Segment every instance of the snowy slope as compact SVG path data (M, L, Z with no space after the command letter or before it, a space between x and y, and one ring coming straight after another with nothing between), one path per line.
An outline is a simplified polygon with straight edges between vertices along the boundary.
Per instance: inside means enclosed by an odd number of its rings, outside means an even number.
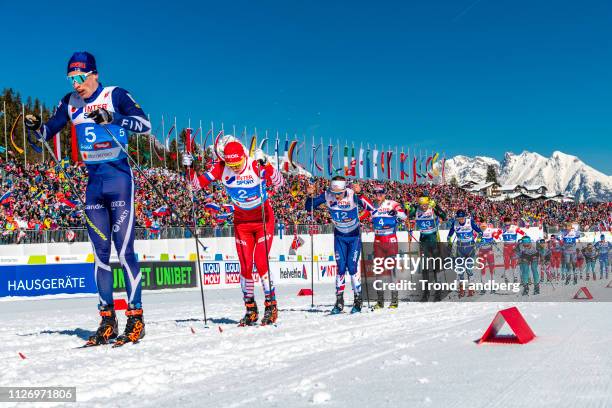
M600 407L612 405L612 353L609 346L612 336L608 323L612 308L611 303L523 303L518 306L538 337L527 345L475 345L497 311L513 303L402 303L399 310L335 316L326 314L333 302L333 285L315 286L315 307L311 309L309 297L296 297L297 286L278 287L280 318L277 327L238 328L235 323L243 314L240 290L206 291L210 328L203 328L198 291L155 293L145 293L147 335L140 344L114 349L107 347L74 350L97 324L96 298L0 302L0 353L0 385L48 385L77 386L78 403L65 406L100 407L139 406L222 407L307 407L320 404L327 407L365 406L398 407ZM602 281L589 283L595 296L606 290ZM495 299L514 300L511 296L498 295ZM571 290L559 285L555 291Z
M555 151L549 159L537 153L524 151L520 154L506 153L501 163L492 158L477 156L472 158L465 156L456 156L446 161L446 178L450 181L455 176L460 184L470 180L480 183L485 181L487 164L495 166L498 176L498 181L502 184L545 185L550 193L565 193L576 197L581 200L589 200L596 199L606 201L612 201L612 177L604 174L587 165L575 156Z

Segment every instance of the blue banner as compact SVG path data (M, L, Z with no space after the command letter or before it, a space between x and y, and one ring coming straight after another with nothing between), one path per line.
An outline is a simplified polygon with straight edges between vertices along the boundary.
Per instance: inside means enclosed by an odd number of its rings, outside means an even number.
M37 296L57 294L76 294L97 293L96 285L94 279L94 263L82 263L84 264L30 265L0 266L0 297L15 296Z

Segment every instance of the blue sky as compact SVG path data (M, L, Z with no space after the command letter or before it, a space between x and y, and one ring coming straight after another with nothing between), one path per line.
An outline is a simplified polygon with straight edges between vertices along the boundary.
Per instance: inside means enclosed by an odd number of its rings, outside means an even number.
M102 83L127 88L158 126L161 115L178 117L179 125L186 126L188 118L253 129L329 138L444 151L448 154L489 155L501 159L505 151L534 150L548 157L555 149L576 155L599 170L612 175L612 121L612 3L605 1L448 0L442 1L237 1L227 2L101 2L97 3L7 2L2 5L3 35L0 70L0 87L12 87L24 95L39 96L46 104L55 104L70 88L64 78L66 61L74 50L88 50L96 56Z

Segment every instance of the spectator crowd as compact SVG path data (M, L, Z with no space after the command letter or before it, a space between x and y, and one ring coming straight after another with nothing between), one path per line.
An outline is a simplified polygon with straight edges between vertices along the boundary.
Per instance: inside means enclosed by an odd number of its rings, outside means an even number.
M0 173L2 177L0 215L0 234L16 236L19 243L19 231L54 231L84 228L83 211L79 198L74 196L69 183L73 184L80 197L84 197L87 180L86 166L52 162L28 164L0 159ZM520 226L536 226L555 228L568 222L580 225L582 230L594 230L609 229L612 203L563 203L554 201L519 199L493 202L485 197L474 195L450 184L429 185L425 184L408 184L395 181L382 181L364 180L359 182L366 197L373 197L372 190L375 184L384 184L388 193L387 197L407 206L415 203L419 196L428 195L451 217L459 209L465 210L480 222L499 226L504 217L509 217ZM193 225L194 216L198 226L222 228L232 224L232 209L224 188L213 184L210 188L194 192L182 173L163 168L144 169L146 176L174 209L170 211L166 204L137 171L136 176L136 209L137 225L153 236L165 227ZM306 185L312 181L305 175L287 175L284 187L272 195L272 201L278 223L287 226L312 223L319 224L329 224L330 220L326 211L315 211L313 221L304 209ZM320 193L326 188L328 180L318 177L314 180Z

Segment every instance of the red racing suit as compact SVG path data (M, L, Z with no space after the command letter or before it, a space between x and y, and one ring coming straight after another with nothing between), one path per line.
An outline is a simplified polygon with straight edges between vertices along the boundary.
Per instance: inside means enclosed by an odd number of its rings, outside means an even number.
M206 186L214 181L219 181L225 186L226 191L234 206L234 223L236 248L241 268L241 287L245 298L253 298L253 268L254 264L261 279L266 297L274 297L274 288L268 275L268 257L273 241L275 221L273 210L268 199L266 187L277 189L284 184L284 179L274 166L269 163L263 166L252 158L247 158L246 166L240 173L236 173L221 161L215 163L211 169L203 175L193 179L193 184L197 187ZM264 208L266 225L266 237L264 242L264 231L261 204ZM261 186L262 180L266 184Z

